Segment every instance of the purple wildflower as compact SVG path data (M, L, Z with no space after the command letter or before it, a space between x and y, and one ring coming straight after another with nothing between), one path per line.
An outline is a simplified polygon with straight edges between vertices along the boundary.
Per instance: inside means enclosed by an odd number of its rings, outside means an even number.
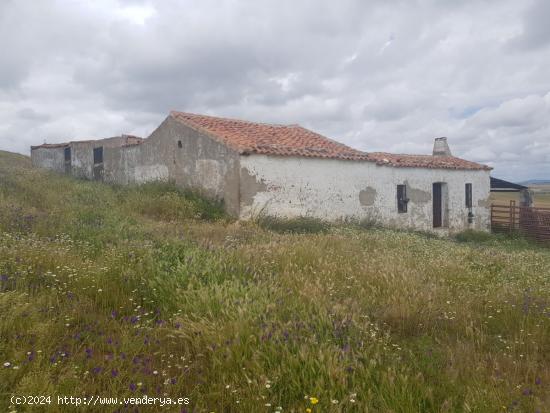
M130 383L129 388L131 391L135 391L137 388L136 384L132 383Z
M111 372L111 376L113 377L117 377L118 375L119 374L117 369L112 369Z

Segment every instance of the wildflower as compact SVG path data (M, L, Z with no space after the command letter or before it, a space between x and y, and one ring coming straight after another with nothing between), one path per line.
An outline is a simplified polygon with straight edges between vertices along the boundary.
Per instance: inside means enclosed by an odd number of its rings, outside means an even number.
M7 368L10 367L11 363L10 362L6 362L2 365L5 365L3 366Z
M129 388L131 391L135 391L137 388L136 384L132 383L130 383Z
M312 409L310 408L306 408L306 413L311 413L312 411Z
M334 399L330 401L332 402L330 403L334 404L338 404L340 402L338 400Z
M111 372L111 376L113 377L117 377L118 375L118 370L116 369L112 369Z
M314 405L318 403L320 401L315 397L310 397L309 399L312 405Z

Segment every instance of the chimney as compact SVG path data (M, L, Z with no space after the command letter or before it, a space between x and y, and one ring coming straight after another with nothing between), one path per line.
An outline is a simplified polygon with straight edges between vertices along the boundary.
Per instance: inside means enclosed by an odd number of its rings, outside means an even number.
M450 149L447 142L447 138L445 137L441 137L439 138L435 138L433 149L433 156L452 156Z

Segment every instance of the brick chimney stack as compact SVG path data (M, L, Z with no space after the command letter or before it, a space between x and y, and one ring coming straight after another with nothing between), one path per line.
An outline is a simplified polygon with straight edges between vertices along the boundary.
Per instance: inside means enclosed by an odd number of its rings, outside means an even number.
M447 138L445 137L441 137L439 138L435 138L433 149L433 156L452 156L450 149L447 142Z

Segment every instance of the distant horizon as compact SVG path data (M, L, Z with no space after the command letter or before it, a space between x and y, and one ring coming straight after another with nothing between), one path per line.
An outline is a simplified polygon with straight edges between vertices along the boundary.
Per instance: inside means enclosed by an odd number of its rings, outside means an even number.
M498 178L503 179L507 181L519 184L535 184L539 182L533 182L536 181L540 181L540 183L545 184L550 184L550 177L548 178L532 178L520 180L515 179L511 178L506 178L501 175L496 176L496 175L491 172L491 176ZM30 145L29 147L29 151L28 153L16 152L7 150L0 148L0 151L2 151L19 154L25 156L30 157ZM102 138L97 138L100 139Z

